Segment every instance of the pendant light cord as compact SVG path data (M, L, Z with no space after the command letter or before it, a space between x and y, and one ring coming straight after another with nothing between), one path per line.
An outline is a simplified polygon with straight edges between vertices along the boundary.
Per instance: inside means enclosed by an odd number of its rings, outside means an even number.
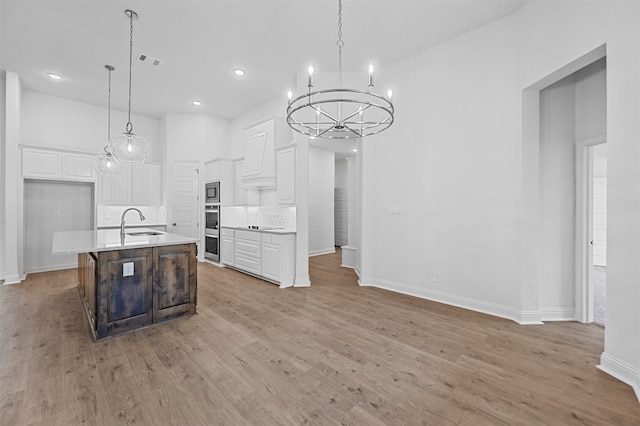
M111 133L110 128L111 116L110 118L111 112L111 72L113 68L114 67L106 66L108 70L108 136L109 146L111 146L111 140L110 142Z
M132 78L132 57L133 35L133 20L135 12L129 10L130 26L130 43L129 79L128 105L128 121L126 125L126 129L127 133L133 133L133 126L131 120L131 92L132 82L131 84Z
M115 68L110 65L105 65L105 67L108 71L108 126L107 130L108 134L108 145L103 148L109 155L112 154L113 150L111 142L111 73Z

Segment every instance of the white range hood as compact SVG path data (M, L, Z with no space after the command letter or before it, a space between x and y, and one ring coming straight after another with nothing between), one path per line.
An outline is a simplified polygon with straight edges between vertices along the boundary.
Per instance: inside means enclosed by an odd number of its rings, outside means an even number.
M291 141L291 132L286 123L285 119L281 117L269 116L250 125L245 128L246 144L246 150L242 175L242 186L247 189L251 188L258 189L269 189L276 188L276 159L275 150L276 146L281 146L285 145Z

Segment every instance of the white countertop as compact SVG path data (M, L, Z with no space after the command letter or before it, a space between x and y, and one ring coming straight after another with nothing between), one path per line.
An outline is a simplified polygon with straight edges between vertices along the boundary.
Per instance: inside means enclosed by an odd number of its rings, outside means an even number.
M121 240L120 229L111 229L88 231L79 231L55 232L53 236L53 243L52 254L65 254L95 252L137 248L195 243L197 239L176 234L168 233L146 228L134 228L136 229L127 228L127 232L155 232L159 235L125 235L124 240Z
M274 228L252 229L245 226L226 226L224 225L220 227L229 229L250 231L266 233L281 234L296 234L296 229L280 228Z

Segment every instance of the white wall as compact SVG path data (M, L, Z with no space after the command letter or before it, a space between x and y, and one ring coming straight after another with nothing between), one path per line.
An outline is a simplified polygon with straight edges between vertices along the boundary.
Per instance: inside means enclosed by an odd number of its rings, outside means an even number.
M365 285L376 285L519 320L540 317L540 277L535 272L540 266L538 237L530 239L541 219L531 212L539 211L539 153L529 145L532 131L522 109L534 99L524 89L539 90L537 83L550 78L559 70L606 43L607 67L608 215L607 327L601 368L638 388L640 373L640 273L640 155L640 108L639 3L632 1L552 2L527 2L513 15L444 43L384 69L385 78L393 84L397 112L396 123L386 132L369 138L360 151L363 165L361 259L360 282ZM400 205L400 214L388 213L388 204ZM432 282L433 271L440 271L441 283Z
M540 92L540 196L541 214L540 245L540 308L543 320L574 319L575 259L575 219L576 215L575 152L575 114L576 110L575 93L575 75L565 78Z
M335 156L333 152L310 146L309 151L309 255L315 255L335 252L334 239L334 196Z
M375 285L514 318L518 277L516 224L517 202L517 149L518 94L515 88L517 48L512 20L502 20L400 62L384 70L387 79L392 83L397 111L396 123L387 131L364 141L358 152L363 162L362 249L361 284ZM393 205L399 206L400 214L392 214L388 209ZM434 270L440 273L441 282L433 282Z
M20 112L21 108L22 92L19 76L12 72L6 70L5 113L5 120L4 148L2 160L4 167L4 233L4 247L5 269L4 276L5 284L20 282L23 278L23 243L21 235L23 215L22 205L18 202L22 187L22 181L19 177L20 163L20 152L18 146L21 139L21 116Z
M348 188L348 164L346 159L340 160L335 160L335 188Z
M1 77L0 82L0 242L6 241L5 232L5 212L6 206L5 183L5 172L6 168L4 159L6 158L6 145L5 141L6 117L6 79ZM4 279L6 273L5 256L6 245L4 243L0 243L0 280Z
M108 110L105 108L32 91L24 90L22 106L22 139L21 143L46 147L83 151L91 153L102 153L107 142ZM160 131L160 120L143 116L132 114L133 132L146 139L150 145L150 156L149 161L162 162L162 145ZM126 111L111 110L111 134L119 134L124 132L127 119Z
M606 92L606 58L603 58L575 73L575 141L581 141L604 135L606 134L607 115Z

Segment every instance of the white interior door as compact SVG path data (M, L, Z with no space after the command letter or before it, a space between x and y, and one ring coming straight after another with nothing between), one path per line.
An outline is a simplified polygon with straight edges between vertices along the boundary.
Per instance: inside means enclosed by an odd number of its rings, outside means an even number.
M189 237L198 238L199 220L199 200L198 187L199 179L197 162L173 162L171 169L171 222L172 228L171 232Z

